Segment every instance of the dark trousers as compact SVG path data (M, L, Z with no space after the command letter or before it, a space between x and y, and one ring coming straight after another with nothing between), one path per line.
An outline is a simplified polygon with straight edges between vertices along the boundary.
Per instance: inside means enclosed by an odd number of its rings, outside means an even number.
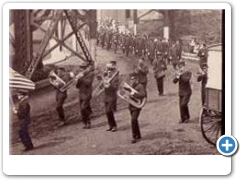
M160 96L161 95L164 93L164 76L163 76L159 78L156 78L158 91Z
M114 102L105 102L105 109L108 122L110 128L117 127L117 126L114 115Z
M179 96L180 111L181 121L184 122L185 120L190 118L189 109L188 110L188 105L191 95L192 94L185 94L187 95L183 95Z
M28 131L28 127L30 123L30 118L26 118L24 119L20 119L20 125L19 136L23 144L26 148L33 147L33 145Z
M202 87L201 94L202 101L202 105L206 104L205 103L205 91L206 91L205 87Z
M63 105L67 97L67 94L65 93L58 93L56 96L56 110L58 114L59 118L61 121L65 121L65 116L64 112Z
M91 124L90 120L90 116L92 112L91 106L90 103L90 99L83 99L85 100L80 99L80 109L82 118L82 122L86 125L88 124L89 125Z
M141 134L138 122L138 119L141 109L133 109L135 110L130 110L131 118L132 133L132 137L135 139L137 138L141 138Z

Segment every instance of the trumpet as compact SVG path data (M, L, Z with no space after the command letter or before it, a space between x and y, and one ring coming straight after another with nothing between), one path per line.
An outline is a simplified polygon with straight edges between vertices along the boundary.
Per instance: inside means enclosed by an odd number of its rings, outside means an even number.
M111 76L109 75L108 75L105 77L99 76L97 77L100 82L98 86L94 89L93 94L95 96L97 96L101 94L104 90L104 89L109 87L111 83L111 82L114 78L116 76L120 73L119 72L118 70L114 72Z
M132 95L133 94L139 94L139 92L137 91L128 84L125 82L124 81L122 88L118 90L118 93L117 91L118 96L124 100L125 100L132 105L137 108L141 108L145 105L146 101L146 97L142 99L137 98L133 98Z

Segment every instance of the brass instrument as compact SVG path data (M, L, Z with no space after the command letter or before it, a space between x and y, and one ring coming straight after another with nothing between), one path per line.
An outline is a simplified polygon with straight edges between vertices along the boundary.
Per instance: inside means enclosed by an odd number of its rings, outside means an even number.
M176 70L174 75L171 76L173 77L169 79L179 78L177 79L179 79L181 75L186 71L182 69L178 69Z
M107 77L98 76L98 78L100 82L100 84L95 88L93 92L93 96L97 96L101 94L104 90L105 88L109 87L113 78L119 74L119 71L118 70L114 72L111 76L109 75L105 76Z
M92 65L88 66L87 68L80 72L74 77L69 81L62 87L60 89L61 92L63 92L67 90L68 89L73 85L80 79L85 76L85 75L91 71L95 70L94 69Z
M66 80L65 81L60 77L53 71L51 71L49 76L50 78L49 80L51 84L62 92L66 91L67 90L73 85L81 78L83 77L89 72L94 70L93 66L89 65L91 66L88 66L87 68L80 72L76 75L74 75L72 71L71 73L70 71L69 76L71 76L71 80L67 82L65 82Z
M137 98L133 98L132 95L137 94L139 94L139 92L137 91L128 84L125 82L124 81L122 88L121 86L121 90L120 88L117 93L119 97L123 99L124 100L125 100L132 105L137 108L142 108L145 104L147 99L146 98L146 97L142 99Z
M59 89L67 84L52 70L49 75L49 81L55 88Z

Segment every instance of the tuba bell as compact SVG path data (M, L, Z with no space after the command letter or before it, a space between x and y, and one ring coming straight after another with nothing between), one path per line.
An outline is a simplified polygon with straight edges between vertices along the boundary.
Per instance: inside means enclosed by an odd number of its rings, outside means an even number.
M137 98L133 98L132 99L131 94L138 94L139 92L137 91L128 84L125 81L122 86L122 88L121 86L117 93L119 97L126 101L137 108L141 108L145 105L146 101L146 97L142 99L141 97L141 99Z

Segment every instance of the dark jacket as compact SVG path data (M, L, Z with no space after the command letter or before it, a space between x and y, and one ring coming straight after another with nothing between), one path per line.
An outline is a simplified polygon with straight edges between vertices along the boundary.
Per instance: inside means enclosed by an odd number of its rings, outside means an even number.
M104 90L105 94L104 98L104 102L112 102L116 101L117 97L117 92L119 85L119 78L117 74L112 80L110 84L109 88L105 88Z
M138 66L137 72L139 76L139 82L142 84L147 84L148 80L147 79L147 75L149 72L148 66L144 64L143 67L139 68Z
M159 59L155 59L153 62L153 72L156 79L160 78L165 76L165 74L164 70L166 70L165 63L164 64L163 60Z
M190 81L192 74L190 71L186 71L178 78L180 79L176 78L173 81L173 83L175 83L179 82L179 96L188 95L192 93Z
M137 94L136 92L133 96L135 97L133 98L142 99L146 97L146 91L144 87L141 83L139 83L134 86L131 86L137 91L139 92ZM140 109L130 104L129 105L129 109L130 111Z
M80 89L79 90L79 98L82 100L91 99L92 95L92 85L94 78L94 74L92 71L90 72L85 76L84 77L79 79L76 85L76 88Z

